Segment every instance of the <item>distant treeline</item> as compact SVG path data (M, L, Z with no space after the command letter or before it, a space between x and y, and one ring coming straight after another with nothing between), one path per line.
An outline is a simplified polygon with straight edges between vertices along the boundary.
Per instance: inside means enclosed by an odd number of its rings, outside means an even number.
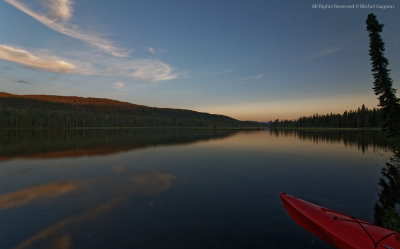
M380 117L382 114L380 109L372 108L374 109L369 109L363 105L356 110L346 111L342 114L334 114L332 113L323 115L315 114L311 116L305 117L301 117L296 120L280 120L270 121L269 124L271 128L336 128L374 128L381 127L382 125Z
M0 100L0 128L64 128L87 127L233 127L256 126L261 124L254 122L242 122L226 116L203 113L188 110L161 108L157 108L142 106L118 106L86 105L59 103L25 98L3 97Z

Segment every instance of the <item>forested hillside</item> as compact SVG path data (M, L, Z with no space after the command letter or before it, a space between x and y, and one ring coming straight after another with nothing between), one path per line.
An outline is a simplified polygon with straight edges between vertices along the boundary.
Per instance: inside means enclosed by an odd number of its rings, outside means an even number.
M39 95L16 95L0 93L0 128L64 128L87 127L227 127L256 126L261 124L249 122L242 122L232 118L225 116L180 109L158 108L137 105L129 103L106 99Z

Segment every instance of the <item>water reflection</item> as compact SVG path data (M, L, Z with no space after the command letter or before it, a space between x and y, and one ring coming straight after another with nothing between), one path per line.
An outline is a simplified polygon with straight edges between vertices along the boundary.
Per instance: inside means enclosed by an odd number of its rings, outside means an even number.
M7 193L0 195L0 209L7 209L25 205L35 200L54 198L58 197L71 191L76 190L79 185L81 185L80 182L74 181L62 181L58 182L44 184L33 186L15 191Z
M72 243L71 236L67 234L61 234L55 237L51 243L48 248L49 249L68 249L72 248Z
M285 130L271 129L270 133L276 136L286 136L295 137L300 140L307 141L312 141L315 143L332 143L330 144L338 143L342 143L346 147L354 147L359 149L364 153L366 150L371 149L374 151L380 148L383 149L388 149L391 143L390 139L383 135L381 131L353 130Z
M109 189L115 195L125 195L129 194L142 195L156 195L166 191L171 188L176 178L174 175L160 172L151 172L143 174L127 176L125 176L113 179L92 179L72 181L73 180L49 183L32 186L11 192L0 195L0 209L8 209L26 205L33 201L46 200L56 198L73 191L78 191L82 194L83 191L92 191L95 186Z
M71 241L77 238L72 238L68 231L72 234L80 234L73 231L78 230L87 223L101 218L124 202L136 196L156 196L170 189L176 180L175 176L171 174L160 172L149 172L140 174L120 177L113 179L91 179L84 181L54 183L30 187L10 193L0 195L1 208L13 208L27 204L35 199L52 198L56 198L70 191L79 191L79 197L72 199L74 205L79 205L82 198L86 198L94 191L102 189L101 193L105 195L109 192L113 193L105 203L102 197L103 203L90 206L90 210L66 218L51 225L43 229L39 232L16 246L15 249L32 248L71 248ZM154 205L152 201L148 205Z
M107 155L152 146L182 144L186 144L213 139L220 139L228 137L236 133L238 131L230 130L204 130L182 129L136 129L84 129L70 130L42 129L36 130L22 129L0 130L0 162L19 158L37 159L88 156Z
M0 155L7 160L0 162L0 248L11 249L149 248L231 248L293 248L302 249L311 248L326 249L330 247L320 242L297 226L284 210L279 199L279 192L286 191L332 208L369 220L373 217L373 209L367 208L376 203L377 165L383 165L390 155L379 149L388 147L382 139L368 133L361 135L338 135L319 133L312 134L262 131L257 132L131 129L127 130L13 131L1 137ZM379 152L368 150L375 145ZM366 153L359 153L363 147ZM114 153L130 150L126 153ZM9 160L18 158L25 160Z
M381 171L382 176L379 182L379 200L375 206L375 220L376 224L400 232L400 145L398 142L393 149L393 155L390 160Z
M119 204L123 199L119 198L115 198L110 201L100 205L86 212L67 218L48 227L16 246L14 249L21 249L29 247L36 248L55 248L55 246L59 246L62 248L71 248L71 236L68 234L66 234L67 230L83 224L81 224L90 220L96 219L109 212ZM49 247L46 245L49 244Z

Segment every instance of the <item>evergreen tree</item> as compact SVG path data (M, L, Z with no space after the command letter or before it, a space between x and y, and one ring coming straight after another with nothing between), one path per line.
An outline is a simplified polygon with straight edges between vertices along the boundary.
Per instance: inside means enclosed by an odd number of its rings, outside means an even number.
M383 111L384 128L388 130L390 136L400 136L400 107L399 100L396 96L396 89L392 88L393 83L390 77L390 70L387 68L388 64L388 60L384 56L384 43L380 35L384 25L378 22L375 15L370 13L366 21L368 33L369 31L370 43L370 48L369 53L372 66L372 71L374 79L374 85L373 89L379 100L379 106L381 106Z
M375 109L377 108L370 109L362 105L362 107L355 110L346 111L342 114L333 113L321 115L319 114L315 114L311 116L303 116L296 120L285 120L281 121L277 119L277 120L269 122L271 128L295 128L299 127L308 128L377 128L381 126L381 123L379 119L379 114L383 111L380 109Z

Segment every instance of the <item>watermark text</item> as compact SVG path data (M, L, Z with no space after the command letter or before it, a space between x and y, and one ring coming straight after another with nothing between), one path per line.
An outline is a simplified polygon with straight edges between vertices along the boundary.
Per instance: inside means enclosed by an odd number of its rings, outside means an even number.
M315 3L310 6L314 9L328 10L331 9L377 9L384 10L391 9L395 9L395 5L393 4L385 4L373 3L367 4L369 3L349 4L329 4Z

